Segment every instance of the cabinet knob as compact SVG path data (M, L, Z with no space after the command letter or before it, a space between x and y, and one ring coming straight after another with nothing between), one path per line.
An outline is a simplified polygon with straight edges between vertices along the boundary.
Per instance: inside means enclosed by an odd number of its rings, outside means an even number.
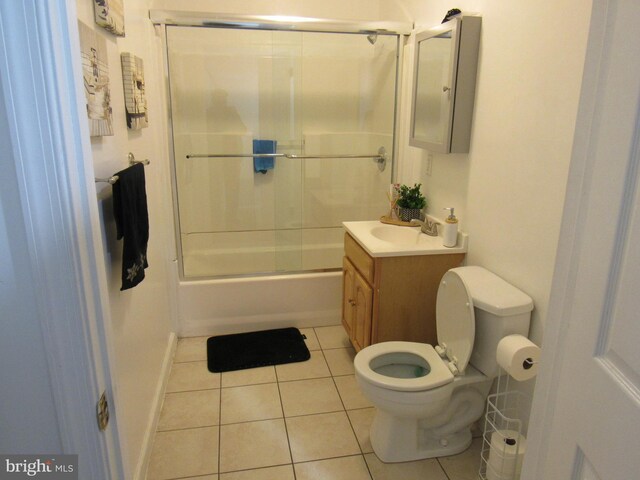
M355 306L356 304L356 303L353 299L349 299L348 301L351 306Z

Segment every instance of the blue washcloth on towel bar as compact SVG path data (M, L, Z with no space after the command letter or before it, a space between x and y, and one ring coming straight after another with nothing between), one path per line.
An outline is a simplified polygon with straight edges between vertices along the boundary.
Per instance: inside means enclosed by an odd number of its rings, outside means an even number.
M263 154L276 153L277 145L277 140L257 140L253 139L253 154ZM253 157L254 167L254 172L266 174L268 170L273 170L275 159L272 157Z

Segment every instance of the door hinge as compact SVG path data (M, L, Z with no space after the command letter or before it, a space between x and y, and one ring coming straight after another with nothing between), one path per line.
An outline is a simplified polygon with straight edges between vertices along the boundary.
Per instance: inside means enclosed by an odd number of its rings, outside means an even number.
M108 425L109 419L109 407L106 395L106 390L101 395L98 401L96 409L97 411L97 421L99 430L104 431Z

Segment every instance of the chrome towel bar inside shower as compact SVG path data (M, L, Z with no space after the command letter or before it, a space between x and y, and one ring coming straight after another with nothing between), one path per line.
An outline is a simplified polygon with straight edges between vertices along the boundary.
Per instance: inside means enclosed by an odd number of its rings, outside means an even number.
M378 167L382 172L385 168L387 159L386 149L383 147L379 147L377 154L344 154L322 155L301 155L282 153L272 153L222 154L218 153L204 154L187 154L186 159L197 158L276 158L299 159L325 159L346 158L350 159L361 158L371 158L378 163Z

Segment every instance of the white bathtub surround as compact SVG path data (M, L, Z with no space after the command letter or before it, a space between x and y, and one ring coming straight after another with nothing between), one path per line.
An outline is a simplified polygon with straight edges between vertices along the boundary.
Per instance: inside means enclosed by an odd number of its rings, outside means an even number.
M268 230L233 232L205 232L182 235L183 263L185 277L195 280L199 277L258 274L270 273L278 271L309 271L333 268L340 268L343 254L343 231L340 227L286 230Z

